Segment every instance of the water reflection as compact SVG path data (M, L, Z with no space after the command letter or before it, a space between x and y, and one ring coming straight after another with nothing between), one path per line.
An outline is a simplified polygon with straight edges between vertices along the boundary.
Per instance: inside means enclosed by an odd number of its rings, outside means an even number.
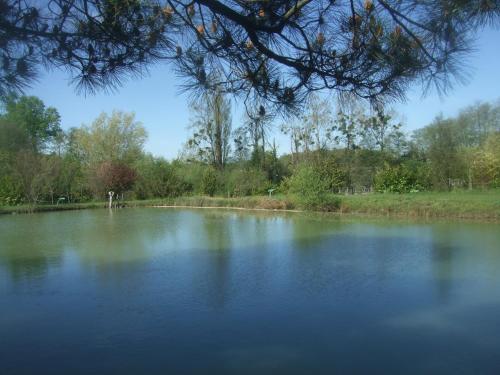
M7 269L13 278L18 280L43 278L46 274L48 269L52 265L56 267L60 265L61 261L61 254L65 245L65 241L64 234L55 236L54 225L54 217L48 217L44 219L37 215L23 215L3 218L0 222L0 265Z
M231 263L231 250L234 242L240 239L233 237L234 233L231 230L232 218L227 215L222 215L215 212L211 213L207 213L201 217L201 224L198 228L201 241L199 245L205 244L210 251L203 257L207 261L199 263L193 275L200 295L206 295L209 299L207 303L217 308L223 308L228 297L231 273L230 271ZM194 263L197 260L193 259Z
M0 297L3 303L0 318L0 353L5 353L2 370L31 372L58 362L60 373L80 372L217 373L293 373L370 372L379 368L398 373L477 371L488 372L496 367L496 351L500 342L493 329L500 321L500 233L497 225L411 223L350 220L320 215L301 215L200 210L129 209L110 212L103 210L0 217ZM87 358L107 358L103 361L91 361ZM67 358L61 363L54 358Z

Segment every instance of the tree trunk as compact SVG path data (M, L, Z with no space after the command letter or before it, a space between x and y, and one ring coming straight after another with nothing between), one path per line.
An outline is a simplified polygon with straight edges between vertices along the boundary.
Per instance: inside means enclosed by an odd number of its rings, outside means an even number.
M468 190L472 190L473 188L472 174L472 170L470 167L468 170Z
M215 138L214 146L215 150L214 149L215 164L217 168L222 169L223 167L223 157L222 144L221 133L217 127Z

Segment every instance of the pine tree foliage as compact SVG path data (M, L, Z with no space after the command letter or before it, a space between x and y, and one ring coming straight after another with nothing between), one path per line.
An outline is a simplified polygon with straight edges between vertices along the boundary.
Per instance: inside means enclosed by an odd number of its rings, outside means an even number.
M198 96L199 92L216 86L244 99L263 98L274 109L287 111L300 108L310 93L324 89L370 99L402 97L409 84L419 79L445 90L463 73L463 58L470 49L474 31L485 25L498 23L500 8L498 0L220 0L0 0L0 94L5 96L9 91L18 91L34 80L40 65L67 68L78 88L87 92L118 87L125 77L144 74L149 66L160 61L171 61L183 79L183 88Z

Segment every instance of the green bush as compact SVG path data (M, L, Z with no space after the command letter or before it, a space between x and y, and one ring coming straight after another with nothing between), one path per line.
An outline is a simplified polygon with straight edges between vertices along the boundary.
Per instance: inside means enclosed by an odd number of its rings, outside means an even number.
M291 177L284 180L283 187L291 194L295 196L298 203L301 208L309 210L322 211L336 211L340 206L341 200L330 192L331 182L322 178L320 173L315 169L309 166L300 166Z
M428 182L427 171L423 167L415 166L411 166L404 164L396 166L391 166L386 163L385 167L376 174L374 183L376 192L404 193L421 191L427 189Z
M21 189L11 176L7 175L0 177L0 205L10 206L17 205L22 203L22 196Z
M228 193L232 196L239 197L243 196L267 194L267 191L270 187L270 183L267 178L265 172L255 168L239 168L226 172L226 188Z
M155 197L175 197L192 192L192 186L189 182L185 181L180 172L174 165L161 158L144 157L140 162L136 164L136 168L138 177L134 187L134 192L137 199L147 199Z
M348 176L345 170L342 169L337 159L331 155L329 156L324 156L315 161L314 166L315 171L319 173L321 180L326 183L329 191L332 192L338 193L342 191L346 188L348 180Z
M212 197L216 193L218 185L217 176L217 172L213 167L209 167L204 171L201 183L202 192Z
M328 182L322 179L320 174L311 166L302 165L297 168L291 177L285 179L284 184L288 187L288 192L296 195L305 197L323 194L329 192L329 186Z

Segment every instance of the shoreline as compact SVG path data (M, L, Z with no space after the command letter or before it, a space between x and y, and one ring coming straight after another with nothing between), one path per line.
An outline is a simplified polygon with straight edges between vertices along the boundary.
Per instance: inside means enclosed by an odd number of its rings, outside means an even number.
M384 219L426 221L438 221L447 220L459 222L492 223L500 223L500 217L482 216L449 216L427 215L415 215L399 213L373 212L348 212L334 211L330 212L306 210L278 209L256 208L252 208L225 206L200 206L178 205L156 205L154 206L130 206L124 208L162 208L173 209L177 208L182 209L215 209L226 210L249 211L274 212L279 213L290 213L311 214L328 216L333 217L351 218Z
M184 208L200 209L227 209L232 210L253 211L281 212L305 213L306 212L317 212L315 211L310 211L294 209L263 208L255 207L254 208L227 206L203 206L181 205L154 205L150 206L131 206L126 208L148 207L149 208L179 208L186 209Z
M500 192L496 191L484 192L419 193L415 194L374 194L347 196L336 196L342 201L338 209L328 212L302 209L296 202L293 197L267 197L259 196L236 198L193 196L159 199L127 201L120 203L120 208L137 208L141 207L162 208L224 209L244 211L288 212L293 213L318 213L335 216L396 218L401 219L440 219L494 222L500 222ZM53 205L19 206L0 207L0 214L17 214L102 208L107 208L107 202L98 202L76 203Z

